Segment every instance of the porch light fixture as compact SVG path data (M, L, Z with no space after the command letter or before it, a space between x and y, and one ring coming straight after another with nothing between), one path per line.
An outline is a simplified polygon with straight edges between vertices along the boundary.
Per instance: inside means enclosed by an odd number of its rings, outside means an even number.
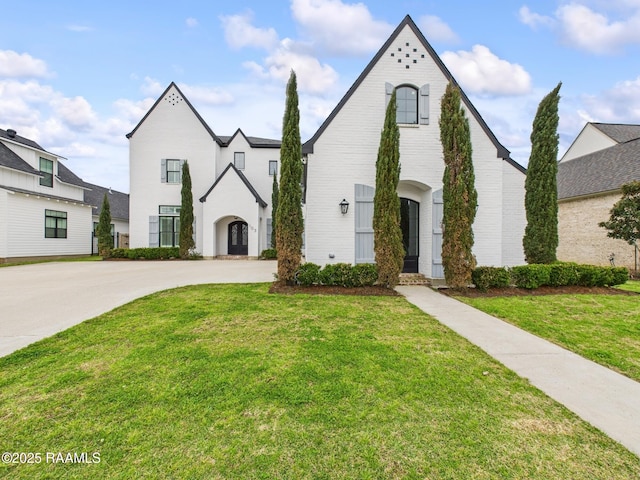
M342 215L347 214L349 206L349 202L345 199L343 199L339 204Z

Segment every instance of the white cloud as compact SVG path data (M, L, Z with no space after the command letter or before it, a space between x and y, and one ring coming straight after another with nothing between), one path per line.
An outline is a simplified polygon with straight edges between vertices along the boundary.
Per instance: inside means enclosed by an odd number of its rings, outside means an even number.
M51 101L51 105L53 109L53 113L56 117L61 119L67 125L75 129L82 130L88 130L94 127L97 117L91 106L87 100L79 96L72 98L58 96Z
M443 20L436 16L426 15L419 18L418 23L419 27L429 41L436 41L454 43L458 42L459 38Z
M317 58L306 54L297 52L295 42L285 38L281 43L279 48L270 54L264 61L264 66L260 65L255 62L247 62L243 65L260 78L276 80L282 83L287 83L292 69L296 72L299 91L317 94L323 94L337 83L338 73L330 66L326 64L321 64Z
M526 6L522 6L519 10L518 14L520 21L526 25L530 26L531 28L536 29L540 26L552 26L555 24L555 20L551 17L538 14L533 12Z
M581 99L584 107L580 112L582 117L591 119L595 121L618 123L640 123L640 76L635 79L623 81L618 83L612 88L596 95L584 95Z
M162 92L166 89L167 85L163 85L157 80L149 77L145 77L143 83L140 88L141 92L145 95L150 96L157 97L162 94Z
M198 26L199 24L198 20L192 17L190 17L186 19L185 24L190 28L194 28Z
M626 44L640 43L640 9L628 15L624 20L613 21L603 14L594 11L588 7L578 4L572 3L560 7L556 13L562 25L562 34L566 42L571 45L589 52L599 54L609 54L618 52Z
M211 87L193 86L181 84L179 87L190 101L194 101L199 103L211 105L220 105L233 103L234 99L233 95L227 91L216 87Z
M377 50L385 41L393 29L391 25L385 22L375 20L364 3L346 4L339 0L291 0L291 8L294 18L304 30L305 34L310 38L316 48L322 49L334 54L349 55L357 55L366 54Z
M465 91L472 93L498 95L522 95L531 91L531 78L528 72L521 66L499 58L484 45L474 45L471 51L445 52L440 56Z
M0 77L44 77L48 75L47 67L44 61L37 59L26 53L20 54L11 50L0 50Z
M253 13L249 11L243 14L220 17L225 33L225 38L229 46L234 49L239 49L245 47L253 47L266 49L268 50L274 47L278 42L278 36L276 32L273 28L265 29L258 28L252 25Z

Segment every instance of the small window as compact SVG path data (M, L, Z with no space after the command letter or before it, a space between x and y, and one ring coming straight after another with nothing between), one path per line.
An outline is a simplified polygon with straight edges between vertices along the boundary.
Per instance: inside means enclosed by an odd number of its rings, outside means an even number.
M418 89L408 86L403 86L396 89L396 99L397 103L396 118L397 123L402 124L418 124Z
M166 159L166 179L167 183L181 183L181 164L180 160L174 159Z
M277 174L277 161L275 160L270 160L269 163L269 175L272 176Z
M239 170L244 170L245 168L245 153L243 152L235 152L234 155L234 166Z
M42 177L40 179L40 185L48 187L53 187L53 161L44 158L40 158L39 161L40 172L42 173Z
M45 210L45 238L67 238L67 212L51 210Z

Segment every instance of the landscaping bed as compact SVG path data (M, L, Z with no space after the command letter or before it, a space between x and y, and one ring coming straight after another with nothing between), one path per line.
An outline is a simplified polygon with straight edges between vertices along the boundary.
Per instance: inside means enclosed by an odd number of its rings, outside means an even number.
M563 286L554 287L548 286L544 286L533 289L529 289L514 287L494 288L484 291L474 288L455 289L447 288L439 288L438 291L443 294L450 296L458 296L471 298L494 297L529 296L550 295L566 295L589 294L618 295L639 295L639 293L612 287Z
M400 295L395 290L379 286L348 287L327 285L312 285L306 286L300 285L292 286L274 282L269 289L269 293L288 294L334 295L347 295L370 296L395 296Z

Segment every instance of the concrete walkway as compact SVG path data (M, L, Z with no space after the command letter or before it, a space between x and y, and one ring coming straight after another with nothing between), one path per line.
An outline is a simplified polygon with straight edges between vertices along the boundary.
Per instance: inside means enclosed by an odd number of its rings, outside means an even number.
M270 282L274 280L273 274L277 268L276 261L244 261L203 260L167 262L157 261L131 262L124 261L68 262L56 262L0 268L0 358L34 342L101 314L135 299L157 291L191 284Z
M640 383L634 381L518 328L451 298L425 287L415 286L401 286L396 289L409 301L482 349L520 376L529 380L533 385L636 454L640 456Z

